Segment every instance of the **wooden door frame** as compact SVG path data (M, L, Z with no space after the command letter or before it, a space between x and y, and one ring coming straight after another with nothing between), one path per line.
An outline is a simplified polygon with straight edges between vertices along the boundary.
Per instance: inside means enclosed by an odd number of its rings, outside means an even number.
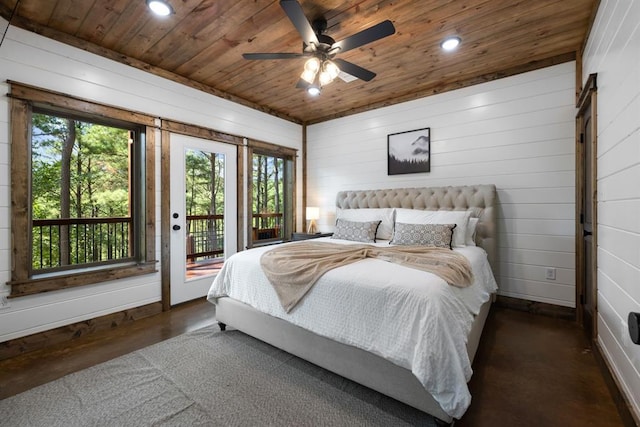
M593 340L597 338L597 248L597 161L597 74L590 74L578 98L576 105L577 110L576 119L576 150L575 217L576 301L576 321L583 326L584 318L583 301L585 290L584 279L584 272L586 268L591 268L593 282L591 299L593 303L593 313L591 329ZM591 132L592 136L591 163L592 174L591 178L592 190L592 260L591 266L585 266L584 249L583 223L582 219L584 210L582 194L585 186L583 160L584 153L583 136L581 130L583 126L584 112L590 105L591 109Z
M200 126L188 124L166 119L160 119L161 143L161 192L161 205L160 209L161 223L161 298L163 311L169 311L171 307L171 263L170 252L171 234L170 185L171 176L170 163L171 133L172 133L236 145L237 149L237 158L233 160L237 161L237 211L242 212L244 201L243 181L244 173L244 163L243 138L235 135L228 134ZM237 222L238 244L240 246L243 235L241 232L244 228L244 217L238 214Z

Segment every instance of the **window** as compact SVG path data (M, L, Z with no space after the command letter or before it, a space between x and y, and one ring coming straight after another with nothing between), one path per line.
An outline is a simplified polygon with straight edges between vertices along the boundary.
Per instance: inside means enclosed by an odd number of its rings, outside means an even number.
M139 129L105 125L72 116L64 116L58 113L34 109L31 122L31 177L30 184L31 203L31 268L34 275L49 272L138 259L139 248L134 238L137 225L133 221L138 209L135 199L140 189L129 172L139 169L139 157L136 152L142 135Z
M12 88L12 204L12 229L14 234L13 251L15 255L12 272L11 295L18 296L115 279L154 271L154 167L153 118L13 83Z
M251 228L250 239L253 246L272 243L290 239L293 228L294 208L295 150L279 147L270 149L268 145L264 143L258 144L254 141L249 145L254 147L250 151L252 170L250 187L251 199Z

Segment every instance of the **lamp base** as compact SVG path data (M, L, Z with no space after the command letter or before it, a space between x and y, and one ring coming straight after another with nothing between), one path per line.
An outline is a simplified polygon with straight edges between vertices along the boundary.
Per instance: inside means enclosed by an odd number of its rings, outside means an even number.
M314 234L317 232L317 228L315 222L315 220L309 220L309 225L307 231L308 234Z

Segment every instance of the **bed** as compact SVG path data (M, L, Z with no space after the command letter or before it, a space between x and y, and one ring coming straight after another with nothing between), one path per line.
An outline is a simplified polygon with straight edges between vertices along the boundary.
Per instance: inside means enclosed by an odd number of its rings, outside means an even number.
M417 188L339 192L336 199L337 214L343 218L351 218L377 211L393 212L393 221L401 215L426 214L435 211L465 213L475 221L475 234L462 239L474 242L454 249L468 259L473 268L474 284L465 288L450 286L434 274L375 259L368 259L332 270L323 275L296 307L289 314L277 304L277 297L259 265L260 256L271 249L264 247L238 253L228 259L209 290L208 299L216 305L216 318L223 329L228 325L297 356L430 414L446 423L461 417L472 400L466 385L471 375L471 366L497 285L492 270L497 264L496 217L496 190L494 185ZM313 240L352 243L329 238ZM376 242L375 246L389 246L385 240ZM415 286L427 280L434 285ZM436 331L433 337L426 334L427 330Z

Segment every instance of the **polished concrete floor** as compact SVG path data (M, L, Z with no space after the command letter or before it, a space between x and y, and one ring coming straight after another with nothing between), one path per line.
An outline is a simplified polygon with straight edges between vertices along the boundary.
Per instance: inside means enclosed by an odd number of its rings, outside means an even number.
M624 425L583 330L574 322L494 306L487 321L473 367L474 373L469 385L472 397L472 404L463 418L456 423L456 427L511 426L595 426L600 427Z
M455 423L455 427L512 426L624 426L582 330L573 322L493 306L487 322L474 365L474 374L469 385L473 398L471 406L463 418ZM198 300L178 307L168 312L137 321L130 325L78 339L72 343L30 353L0 362L0 398L4 398L79 370L172 337L213 323L213 306L204 300Z

